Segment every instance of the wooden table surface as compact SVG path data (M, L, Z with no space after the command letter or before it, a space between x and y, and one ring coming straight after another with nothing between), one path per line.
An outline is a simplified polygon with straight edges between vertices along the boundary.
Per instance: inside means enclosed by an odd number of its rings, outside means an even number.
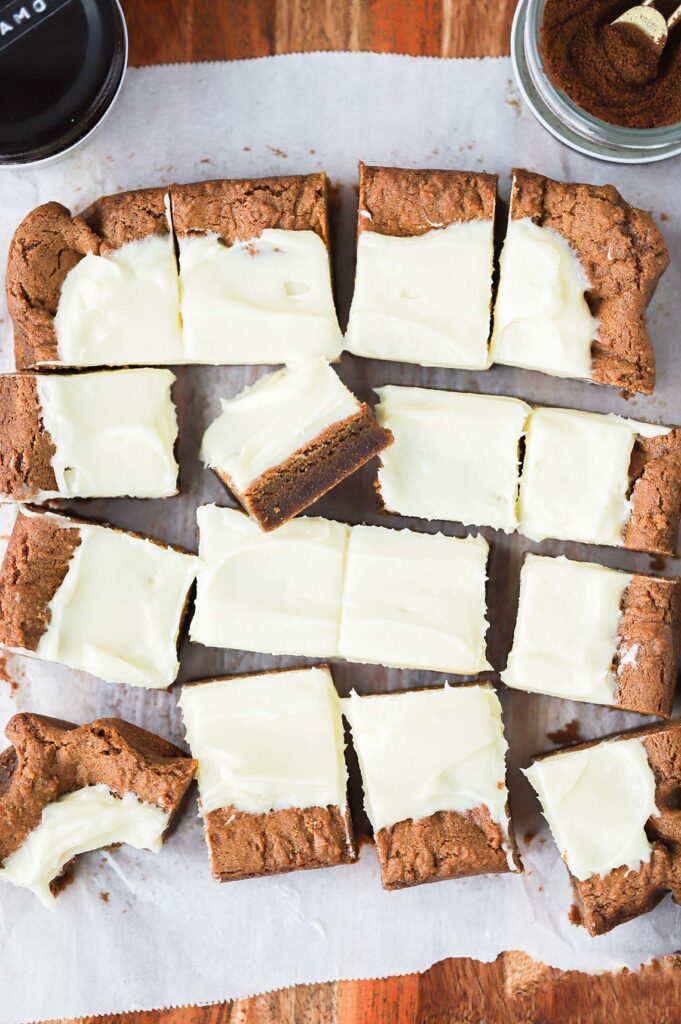
M491 964L452 958L421 974L371 981L351 981L298 987L237 1002L208 1007L91 1018L86 1024L359 1024L540 1024L678 1024L681 1020L681 961L672 956L639 972L595 977L561 972L532 962L524 954L508 953ZM455 57L507 55L515 0L333 0L122 0L129 28L131 64L136 66L170 62L230 59L313 50L361 50ZM369 932L358 933L358 944L373 941Z

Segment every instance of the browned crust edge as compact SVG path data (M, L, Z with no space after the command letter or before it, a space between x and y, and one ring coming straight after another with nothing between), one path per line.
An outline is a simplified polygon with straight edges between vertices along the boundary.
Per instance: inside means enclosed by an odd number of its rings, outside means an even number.
M141 800L159 806L171 816L168 830L197 769L197 762L175 745L158 736L120 719L99 719L81 726L30 713L13 716L4 732L12 745L0 755L0 863L22 844L26 837L39 823L45 806L66 794L87 786L104 784L119 796L129 792Z
M653 437L638 436L634 446L630 471L632 483L631 493L632 511L625 533L624 546L627 548L674 556L681 513L681 428L676 427L667 434Z
M174 231L178 238L216 231L227 246L238 240L246 240L259 237L265 229L311 230L320 236L329 249L328 183L327 174L320 172L312 174L237 180L233 179L219 179L170 187Z
M278 465L266 471L243 492L238 490L227 473L214 468L216 474L264 531L274 530L300 513L393 442L392 434L378 424L367 405L362 404L358 413L329 427Z
M323 867L327 867L354 862L357 858L349 806L344 810L336 806L275 810L265 814L249 814L229 806L206 814L204 823L213 877L222 882Z
M493 821L487 806L482 805L466 812L440 811L417 821L407 819L379 830L375 837L383 888L390 891L421 884L488 873L505 873L511 871L500 826ZM518 871L523 870L511 827L509 832L508 850Z
M35 374L2 374L0 378L0 494L9 500L24 501L37 497L40 492L57 492L58 486L52 463L56 450L49 432L44 428Z
M681 579L655 577L634 573L624 595L614 664L617 680L617 704L624 709L667 718L671 716L681 645ZM622 658L635 648L634 660L621 665Z
M494 221L498 175L452 170L408 169L402 168L369 166L359 162L359 198L358 235L365 231L400 237L421 235L436 228L483 219Z
M598 336L592 347L592 381L618 387L632 392L652 393L655 375L654 352L646 329L645 314L660 277L669 264L669 255L662 235L650 214L628 204L613 186L558 182L539 174L516 168L513 173L510 215L513 220L528 217L541 226L553 228L567 240L578 256L591 283L587 298L593 314L599 321Z

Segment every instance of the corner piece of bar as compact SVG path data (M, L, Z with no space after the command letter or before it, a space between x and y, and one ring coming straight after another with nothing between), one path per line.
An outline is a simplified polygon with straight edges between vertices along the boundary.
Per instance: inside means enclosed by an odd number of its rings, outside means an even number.
M126 842L138 848L159 850L198 767L193 759L168 741L119 719L101 719L79 726L34 714L24 713L13 716L4 732L12 744L0 754L0 877L33 890L47 906L53 902L57 881L75 855L118 842Z
M180 701L190 747L199 764L200 801L213 876L221 882L353 862L357 857L347 796L347 777L340 703L327 665L208 680L184 686Z
M47 203L30 212L18 227L9 247L6 284L9 311L13 321L16 365L19 370L48 366L154 365L181 362L178 280L167 206L167 189L151 188L102 197L77 217L59 203Z
M669 891L675 903L681 903L681 822L678 808L681 797L681 719L573 746L536 757L525 773L538 794L542 809L559 850L569 870L578 910L579 922L593 935L600 935L629 920L652 910Z
M500 262L501 270L492 343L492 358L496 362L533 369L558 376L582 378L647 395L653 391L655 366L653 349L646 329L645 314L659 279L670 261L663 237L650 214L627 204L614 187L556 181L527 170L514 170L509 222Z
M343 710L350 723L361 770L366 810L375 834L383 887L389 891L422 883L480 874L523 871L513 834L506 784L506 748L499 700L491 686L472 684L361 697L354 692L343 703Z

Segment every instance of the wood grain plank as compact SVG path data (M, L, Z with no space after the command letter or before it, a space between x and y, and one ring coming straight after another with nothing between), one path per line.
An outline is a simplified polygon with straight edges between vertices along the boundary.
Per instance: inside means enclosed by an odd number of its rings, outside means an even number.
M302 0L128 0L123 0L130 40L130 64L134 66L182 61L203 61L265 56L280 53L325 50L363 50L433 56L465 57L508 54L509 28L517 0L498 0L486 5L477 0Z

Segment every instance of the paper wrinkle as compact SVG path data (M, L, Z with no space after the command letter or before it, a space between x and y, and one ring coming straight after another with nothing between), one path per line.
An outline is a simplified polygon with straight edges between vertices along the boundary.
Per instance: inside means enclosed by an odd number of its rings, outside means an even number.
M3 884L0 893L0 940L3 952L1 1024L215 1002L335 978L377 978L422 970L450 955L493 961L500 951L517 949L562 969L597 971L633 967L681 948L681 911L667 897L653 912L595 939L567 920L572 898L568 876L519 767L553 744L547 737L577 718L583 738L594 738L647 721L635 715L499 688L509 752L509 786L515 827L527 873L445 882L393 893L382 892L374 848L363 844L358 864L222 885L212 881L195 796L191 797L163 850L155 856L125 849L82 857L53 914L44 913L31 894ZM0 171L0 259L4 262L13 228L36 204L55 199L76 210L115 190L229 175L239 177L326 170L341 187L334 263L342 324L349 308L355 235L357 162L498 171L506 200L513 163L567 180L616 184L627 200L659 215L677 210L676 183L667 165L607 166L568 150L548 135L520 103L508 58L458 60L322 53L240 61L131 70L106 125L85 145L54 165ZM436 370L343 357L338 374L361 400L388 383L513 395L527 401L617 414L660 423L681 422L675 317L681 288L681 237L672 220L660 224L670 246L673 264L661 281L647 318L659 368L655 395L625 401L618 390L504 367L482 372ZM182 367L178 372L180 496L162 500L69 502L61 508L196 550L195 507L202 503L236 504L218 479L197 460L202 433L220 411L220 399L232 396L270 370L264 367ZM78 722L117 715L184 745L177 687L161 693L109 685L83 673L8 655L0 679L0 726L18 711L29 710ZM628 571L651 572L650 558L627 551L548 541L541 545L486 529L479 531L493 543L489 569L489 657L496 670L504 667L513 632L520 565L527 550L595 561ZM365 468L315 505L312 515L463 536L458 524L425 523L375 513L371 467ZM180 681L306 663L301 659L210 649L184 643ZM394 670L336 662L332 672L341 695L444 683L446 677L431 672ZM5 306L0 311L1 369L14 368ZM26 986L26 949L40 959L41 969ZM12 510L0 507L0 549L9 534ZM680 560L667 560L665 574L681 573ZM301 118L300 96L316 97ZM297 920L289 894L295 894L304 924Z

